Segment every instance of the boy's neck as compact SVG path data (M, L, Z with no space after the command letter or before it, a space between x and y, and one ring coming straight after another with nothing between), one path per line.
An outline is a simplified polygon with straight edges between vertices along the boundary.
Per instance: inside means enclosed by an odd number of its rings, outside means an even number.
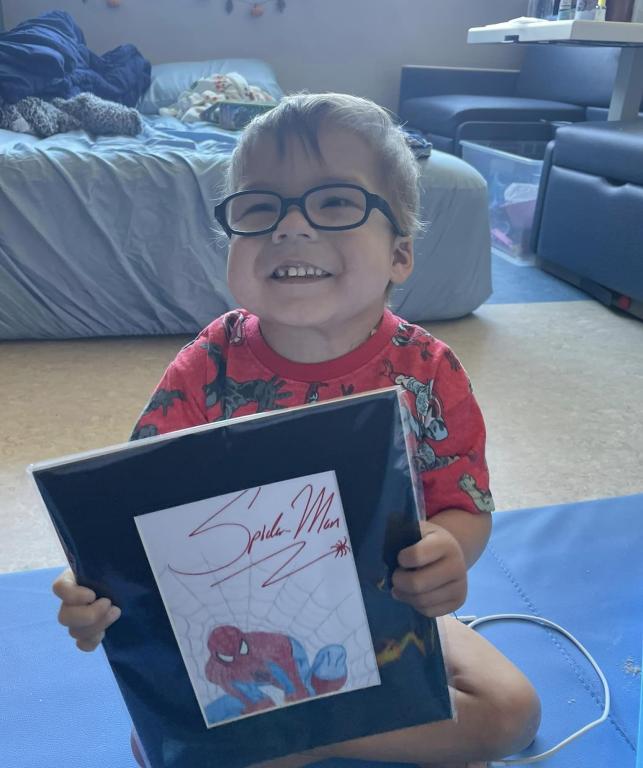
M375 310L365 313L363 317L353 318L349 326L309 327L285 326L258 318L262 336L273 351L292 362L301 363L319 363L338 358L354 350L370 338L376 330L384 314L384 305Z

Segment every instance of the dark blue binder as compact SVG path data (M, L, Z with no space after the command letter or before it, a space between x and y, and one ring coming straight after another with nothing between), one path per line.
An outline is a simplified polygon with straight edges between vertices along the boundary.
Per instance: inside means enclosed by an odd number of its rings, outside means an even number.
M399 550L419 540L417 489L408 455L413 437L406 428L404 397L395 387L328 402L207 425L32 467L33 476L79 583L112 600L122 611L122 616L108 631L103 645L151 768L238 767L331 743L449 718L453 715L436 621L424 617L389 595L390 581ZM233 492L331 470L335 472L382 684L276 708L207 728L133 518L139 515Z

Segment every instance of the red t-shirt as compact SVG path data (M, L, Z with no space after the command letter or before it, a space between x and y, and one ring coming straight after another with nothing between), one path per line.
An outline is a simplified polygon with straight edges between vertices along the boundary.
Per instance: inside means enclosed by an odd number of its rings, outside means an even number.
M412 425L418 441L418 451L413 461L423 481L427 517L449 508L460 508L472 512L493 510L485 454L485 425L466 372L450 348L420 327L407 323L386 310L376 331L361 345L342 357L319 363L296 363L280 356L267 345L261 334L258 318L244 310L233 310L215 320L181 351L167 369L131 435L135 439L244 415L305 404L396 385L407 390L412 408Z

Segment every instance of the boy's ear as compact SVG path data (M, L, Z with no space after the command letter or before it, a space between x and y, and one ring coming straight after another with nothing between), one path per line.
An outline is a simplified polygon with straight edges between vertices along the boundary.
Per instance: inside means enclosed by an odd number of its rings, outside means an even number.
M413 241L411 237L396 236L393 245L393 257L390 280L396 284L402 284L411 274L413 269L414 263Z

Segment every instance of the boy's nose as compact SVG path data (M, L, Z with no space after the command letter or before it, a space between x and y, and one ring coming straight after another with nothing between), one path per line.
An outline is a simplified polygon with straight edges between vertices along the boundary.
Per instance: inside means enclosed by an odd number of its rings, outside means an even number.
M313 240L317 240L317 232L308 222L300 208L294 205L289 208L284 217L279 223L272 235L273 242L279 242L288 238L304 237Z

